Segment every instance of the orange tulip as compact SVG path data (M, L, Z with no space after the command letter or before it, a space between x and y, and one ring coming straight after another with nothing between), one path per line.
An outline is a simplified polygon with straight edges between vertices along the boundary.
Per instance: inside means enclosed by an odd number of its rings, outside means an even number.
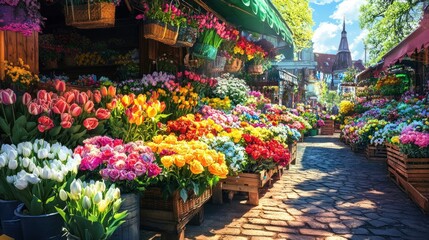
M186 164L185 158L181 155L176 155L174 158L174 163L177 167L181 168L182 167Z
M219 176L221 178L226 178L227 173L228 175L228 170L226 166L227 165L221 165L217 163L214 163L208 167L209 172L213 174L214 175Z
M173 156L163 156L161 159L161 163L163 164L165 168L169 168L171 165L172 167L172 165L174 161L172 157Z
M154 136L152 139L154 143L159 144L163 141L163 136L161 135L156 135L158 136Z
M121 98L121 102L124 107L128 107L131 103L131 97L129 95L125 95Z
M116 108L117 104L117 100L116 99L112 99L112 100L111 102L106 104L107 109L112 110L115 108Z
M190 169L193 174L201 174L204 170L204 168L199 161L193 160L190 164Z
M109 86L108 91L108 95L112 97L114 97L116 94L116 88L113 86Z
M142 106L146 105L147 98L146 95L140 94L139 94L137 98L134 100L134 104L137 104Z
M150 106L146 109L146 112L149 118L152 118L156 116L157 115L157 111L154 107Z
M186 154L184 157L187 164L190 164L191 161L195 159L194 155L190 154Z
M106 97L108 94L107 88L104 86L102 86L100 90L101 91L101 95L104 97Z

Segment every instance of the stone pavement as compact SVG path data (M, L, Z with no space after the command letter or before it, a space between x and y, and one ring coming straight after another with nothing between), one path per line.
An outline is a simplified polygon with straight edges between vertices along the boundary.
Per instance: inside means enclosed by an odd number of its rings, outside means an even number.
M339 141L337 136L319 136L306 138L304 143L299 143L298 161L297 165L291 167L281 179L275 182L272 187L267 190L261 199L259 206L250 206L239 203L244 201L244 196L236 196L232 202L221 205L206 204L205 211L205 222L200 226L187 226L185 234L188 239L232 239L236 240L245 239L346 239L429 239L429 216L425 216L418 208L388 177L386 163L366 160L363 155L354 153L346 146Z

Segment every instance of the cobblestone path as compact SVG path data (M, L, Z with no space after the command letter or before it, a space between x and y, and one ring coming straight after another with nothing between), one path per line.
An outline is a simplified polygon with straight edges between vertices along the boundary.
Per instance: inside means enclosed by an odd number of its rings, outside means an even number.
M267 190L261 199L259 206L250 206L239 203L244 201L244 196L236 196L232 202L221 205L206 204L205 211L205 222L200 226L187 226L185 234L188 239L292 239L304 240L309 239L429 239L429 216L425 216L418 208L388 177L386 163L366 160L363 155L354 153L346 146L338 141L338 137L324 136L318 136L310 138L306 138L304 143L299 143L298 163L290 168L282 178L274 183L272 187Z

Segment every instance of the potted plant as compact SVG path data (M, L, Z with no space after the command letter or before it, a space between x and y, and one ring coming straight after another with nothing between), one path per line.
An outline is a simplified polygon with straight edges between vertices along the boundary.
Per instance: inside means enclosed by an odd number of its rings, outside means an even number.
M125 223L126 216L131 213L124 211L119 212L122 202L120 190L112 184L108 189L103 181L83 182L79 179L72 182L69 190L60 189L59 193L59 197L67 206L65 210L61 208L56 207L56 209L64 221L67 234L67 239L74 240L86 239L87 240L105 240L110 238L118 228ZM131 239L138 239L136 238L128 238Z
M39 1L35 0L24 1L22 0L5 0L0 2L0 16L2 20L0 23L0 31L6 31L21 32L24 36L28 36L35 32L40 32L43 18L40 13L40 5Z
M29 65L25 64L23 60L19 58L17 63L5 61L5 76L2 80L0 86L3 88L11 88L21 94L24 90L30 89L30 86L33 85L39 81L39 76L31 72Z
M103 1L99 0L92 2L84 0L79 0L75 1L66 1L64 6L65 20L66 25L72 26L78 28L86 29L99 28L103 28L114 27L115 21L115 9L119 4L121 0L111 0Z
M144 34L145 38L152 39L163 43L168 45L172 45L176 44L179 33L179 29L182 25L186 24L186 19L183 15L182 11L174 5L170 4L162 4L165 3L161 0L153 0L151 1L145 1L143 4L143 8L144 12L136 16L136 19L141 19L145 20L144 25Z
M15 211L15 215L20 219L22 228L23 239L45 239L59 237L61 233L63 222L54 207L64 208L65 204L59 199L58 194L61 188L68 189L77 172L80 161L80 157L73 154L72 150L58 143L52 144L40 139L30 142L19 143L17 147L13 145L6 145L2 148L9 148L8 159L8 167L21 167L20 171L16 173L8 173L6 180L12 186L15 197L23 203L18 206Z

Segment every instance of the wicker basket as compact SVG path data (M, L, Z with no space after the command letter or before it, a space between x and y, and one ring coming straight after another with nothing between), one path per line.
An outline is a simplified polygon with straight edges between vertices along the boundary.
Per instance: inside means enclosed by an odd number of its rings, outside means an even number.
M213 62L209 62L208 67L208 71L212 73L217 73L222 72L224 71L224 67L226 63L226 57L221 56L217 56L215 60Z
M86 29L105 28L114 27L115 23L115 7L114 3L88 3L89 4L79 5L69 5L65 6L65 21L67 25L82 29Z
M149 20L144 25L144 37L146 38L155 40L163 43L169 45L174 45L176 44L179 32L179 28L171 26L171 25L160 22L159 21Z
M192 47L196 41L197 35L198 30L196 28L188 27L182 27L179 29L179 33L178 35L176 44L172 45L175 47Z
M248 73L252 75L261 75L263 72L263 66L259 64L260 65L250 65L248 68Z
M193 56L205 59L211 60L215 60L217 55L218 48L217 48L213 46L202 43L196 43L193 47Z
M239 72L242 67L242 60L241 60L237 58L234 58L230 60L225 64L224 69L225 72L234 73Z

